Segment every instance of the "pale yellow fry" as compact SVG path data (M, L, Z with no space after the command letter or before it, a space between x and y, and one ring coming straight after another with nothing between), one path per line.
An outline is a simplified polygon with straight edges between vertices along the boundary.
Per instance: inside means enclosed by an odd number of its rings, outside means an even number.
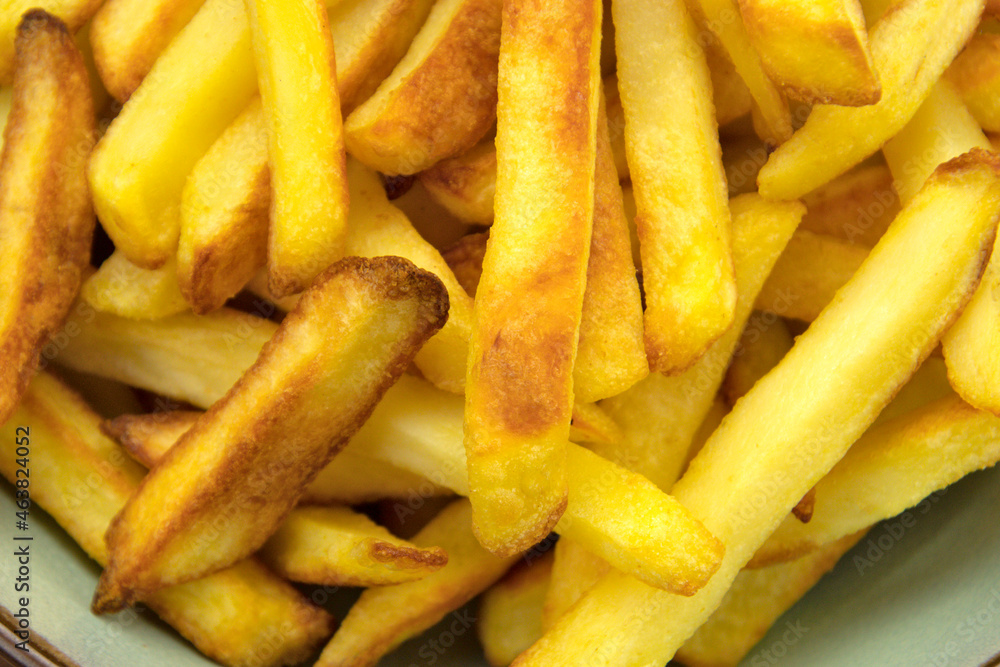
M514 664L518 665L559 665L664 664L718 606L737 573L798 501L841 457L928 353L975 288L1000 210L1000 165L993 156L978 150L941 167L912 202L905 208L861 269L827 309L797 340L791 352L737 404L706 444L673 490L675 496L725 542L727 548L722 567L703 590L691 598L665 594L620 573L609 573L537 643ZM590 632L589 628L615 628L615 634ZM838 377L838 382L816 383L816 377Z
M410 541L419 546L439 546L449 553L448 565L418 581L388 587L372 588L365 591L344 618L338 630L319 658L316 667L357 667L375 665L381 657L404 641L430 627L499 579L516 560L516 556L500 558L482 548L471 530L472 512L469 502L463 499L449 505ZM459 615L456 619L464 630L470 629L473 619Z
M573 402L572 374L577 347L592 228L596 126L599 92L599 51L602 5L595 0L564 0L554 3L537 0L504 0L499 67L497 121L497 180L494 221L475 302L466 387L465 436L475 531L487 550L506 555L528 548L546 536L566 507L565 449ZM556 32L563 37L553 42L549 37Z
M984 411L978 411L953 394L869 430L851 448L843 458L816 486L816 506L811 520L805 524L789 516L757 551L749 565L757 567L792 559L879 521L896 516L908 508L915 508L896 518L906 527L911 527L918 514L926 513L928 507L921 500L972 472L995 464L1000 458L1000 418Z
M696 27L680 0L617 0L613 3L618 57L618 83L625 115L625 143L637 208L635 220L640 240L645 300L645 346L651 372L677 373L692 365L733 322L736 294L730 247L731 223L716 127L711 100L711 80L703 52L697 40Z
M883 163L858 167L836 178L801 198L807 209L799 229L840 238L850 243L873 247L900 210L899 198L893 188L893 176Z
M930 403L954 394L947 377L947 369L943 359L938 356L930 356L923 362L910 379L899 391L893 399L881 412L870 428L875 428L883 423L911 412Z
M730 57L714 35L704 41L705 53L713 84L713 104L718 125L722 127L750 113L753 101L750 91L737 71Z
M542 609L553 565L552 551L549 551L540 559L525 562L520 566L513 569L502 579L485 592L480 602L478 622L476 628L487 661L495 667L505 667L542 635Z
M101 79L108 91L117 101L124 102L136 90L157 59L170 42L201 8L206 0L105 0L95 15L90 30L90 39L93 45L95 62Z
M721 390L730 407L751 389L753 385L775 366L793 346L793 338L783 320L771 313L765 313L757 311L751 316L741 336L726 374Z
M103 0L6 0L0 13L0 85L11 85L14 76L15 64L15 39L18 25L26 12L36 8L44 10L51 15L58 17L64 23L71 34L80 29L101 6Z
M337 83L334 45L323 1L275 2L268 0L246 0L263 109L268 131L268 150L272 192L267 260L270 291L278 297L300 292L323 270L343 254L349 201L343 128Z
M157 319L185 311L190 308L178 285L177 262L172 258L157 269L143 269L131 263L121 252L116 250L98 269L83 282L80 296L97 310L132 319Z
M909 121L942 73L971 35L982 11L983 0L905 0L895 5L870 31L870 48L882 87L882 97L877 104L861 107L846 107L831 105L815 105L802 129L772 154L758 176L759 191L763 196L776 199L798 198L829 181L874 153Z
M542 629L546 630L550 627L590 589L611 567L606 561L596 556L572 539L562 536L554 548L554 558L548 588L545 594L544 604L542 612Z
M980 33L973 36L963 51L955 59L946 72L944 78L956 86L969 110L983 129L992 132L1000 132L1000 34Z
M653 373L627 391L601 402L609 415L619 423L625 434L624 445L614 448L594 447L595 451L628 468L639 472L664 489L669 489L680 475L694 436L712 404L744 325L752 310L753 300L799 221L804 210L800 203L768 202L755 195L743 195L730 201L734 216L733 247L739 296L734 324L694 366L676 377Z

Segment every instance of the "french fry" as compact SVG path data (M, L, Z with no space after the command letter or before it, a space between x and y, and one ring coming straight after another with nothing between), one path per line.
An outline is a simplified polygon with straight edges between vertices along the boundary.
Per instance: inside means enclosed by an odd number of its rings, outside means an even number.
M741 78L728 54L713 34L704 40L706 60L710 71L713 87L712 97L717 123L721 127L749 114L753 103L753 99L747 86Z
M756 382L775 366L793 346L793 338L784 322L779 318L758 311L751 315L743 331L724 379L721 390L727 402L731 406L751 389Z
M847 536L799 559L762 569L744 570L739 573L716 611L678 650L676 658L691 667L720 667L726 665L735 666L766 633L773 623L809 590L862 536L864 532Z
M108 524L133 493L144 473L120 451L119 446L99 431L100 418L79 397L51 376L42 372L34 379L14 417L3 428L5 448L15 444L15 425L30 424L31 499L47 511L93 559L104 565L108 560L103 537ZM299 592L252 558L202 579L159 591L143 601L205 654L224 665L247 667L294 664L308 657L332 632L334 621L325 611L311 605ZM0 471L13 483L16 475L14 450L0 459Z
M807 210L799 229L839 238L850 243L870 247L874 246L900 210L899 198L893 188L892 174L884 164L860 166L830 181L802 198Z
M447 0L436 3L406 55L373 95L355 109L345 121L344 129L346 145L351 154L369 166L387 174L413 174L426 169L442 159L457 155L474 146L494 124L497 96L497 65L500 43L500 19L502 0Z
M448 490L432 483L420 476L403 470L387 462L365 456L363 450L350 444L323 468L306 488L300 502L306 504L325 504L338 503L350 505L371 502L387 498L409 498L416 494L425 499L447 494ZM177 410L140 415L122 415L102 424L102 430L119 441L132 457L148 468L152 468L187 430L191 428L200 416L200 412Z
M951 82L957 88L969 110L983 129L992 132L1000 132L1000 105L997 101L997 94L1000 90L1000 35L983 32L973 36L963 50L955 59L945 73L944 79Z
M554 556L548 588L545 594L542 616L542 629L547 630L592 586L605 574L609 571L611 566L604 560L594 555L571 539L562 536L554 548Z
M918 195L901 213L863 266L833 302L797 341L791 352L735 406L674 487L672 493L727 545L722 567L699 593L689 599L654 590L621 573L609 573L576 604L543 638L517 660L515 665L660 664L667 661L719 604L736 575L790 510L842 456L931 349L974 290L993 236L1000 203L1000 164L993 155L977 149L938 168ZM839 382L818 385L813 379L835 374ZM843 331L864 331L864 337L844 337ZM596 629L615 628L614 636Z
M93 45L95 61L100 77L108 91L119 102L125 102L137 88L161 53L204 4L205 0L105 0L94 16L90 31L90 38Z
M18 28L24 14L35 8L39 8L63 22L69 34L73 34L87 23L101 5L101 0L44 0L40 2L36 0L10 0L0 13L0 85L11 85L16 75L16 45Z
M856 106L874 104L880 99L881 91L869 48L864 15L857 0L835 0L780 2L776 0L739 0L740 12L750 40L760 55L764 69L788 96L804 102Z
M573 377L592 228L596 126L599 92L599 47L601 32L601 4L595 0L567 0L555 4L532 0L504 0L498 86L497 181L494 221L475 303L466 385L465 440L475 531L485 548L502 556L528 548L546 536L565 509L567 493L565 452L573 401ZM554 43L550 37L555 30L566 38Z
M515 567L483 594L480 604L477 631L487 662L496 667L505 667L542 634L542 609L552 569L551 551L541 558Z
M755 305L758 309L784 317L812 322L831 301L837 292L855 273L869 254L868 248L831 237L800 230L793 236L758 295Z
M732 323L736 299L730 244L731 221L711 99L711 80L694 24L681 1L618 0L613 4L618 58L619 87L626 120L625 131L626 148L638 212L635 219L640 240L645 300L645 346L651 372L677 373L692 365ZM666 108L673 110L668 116L661 112Z
M63 22L40 10L27 12L17 29L13 95L0 158L0 295L0 421L6 421L32 377L43 345L66 319L87 266L94 219L85 176L86 161L94 142L95 124L91 93L83 60Z
M461 155L442 160L419 174L418 178L434 199L460 220L477 225L488 225L493 223L493 206L496 183L496 153L493 137L488 137Z
M906 414L935 401L955 394L948 381L946 365L941 357L935 356L930 356L923 362L910 379L899 391L889 404L884 408L870 428L874 428L887 421Z
M448 506L411 540L414 544L422 546L437 545L449 553L448 565L420 580L388 587L366 589L352 607L317 662L315 667L357 667L376 664L380 658L404 641L428 628L498 580L517 560L517 556L497 557L480 546L472 531L472 510L468 501L461 498Z
M104 262L100 268L83 282L80 293L81 297L97 310L132 319L156 319L186 311L190 308L179 288L177 274L177 261L170 259L158 269L143 269L131 263L120 251L116 251Z
M869 31L870 49L882 87L882 96L878 103L861 107L845 107L833 105L815 105L803 126L771 155L758 176L759 193L768 198L791 199L800 197L838 176L874 153L909 121L942 73L974 31L983 7L983 0L964 0L952 3L941 3L928 0L908 0L896 4ZM863 134L854 130L864 126Z
M743 195L729 202L733 212L733 250L739 296L733 325L694 366L676 377L652 374L622 394L603 401L602 405L611 417L620 424L625 434L623 445L613 449L594 447L595 451L617 463L642 474L662 488L669 489L681 473L695 434L710 409L744 325L752 310L753 299L801 218L803 207L799 203L768 202L755 195Z
M489 235L487 231L465 235L457 242L441 253L443 257L464 289L471 297L475 296L482 273L482 266L485 255Z
M618 424L597 403L584 403L578 401L574 403L572 421L570 432L570 440L575 443L585 445L592 445L597 444L607 447L620 442L623 434Z
M271 534L318 472L360 427L388 386L397 379L421 344L441 326L447 315L447 297L441 282L400 258L345 259L325 271L262 350L256 362L225 397L214 405L151 472L108 530L109 561L95 594L93 609L99 613L120 609L139 597L168 585L187 581L219 569L253 552Z
M926 505L919 505L924 498L972 472L995 464L1000 458L1000 418L990 413L977 410L953 394L869 430L851 448L843 458L816 486L817 503L812 519L805 524L787 517L750 560L749 567L759 567L796 558L861 529L914 507L926 512ZM913 512L899 519L908 523L914 520Z
M263 109L268 131L268 158L271 177L271 202L267 260L269 289L278 298L303 291L320 272L343 255L349 201L343 128L337 84L334 45L322 0L288 3L246 0Z

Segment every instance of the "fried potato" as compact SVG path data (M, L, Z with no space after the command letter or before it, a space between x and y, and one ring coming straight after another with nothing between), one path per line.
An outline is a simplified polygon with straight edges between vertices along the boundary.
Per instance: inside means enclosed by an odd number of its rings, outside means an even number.
M271 199L266 126L262 107L258 97L233 122L195 165L182 191L179 243L177 253L176 271L179 288L195 313L203 314L222 307L226 300L237 294L266 262L269 206Z
M741 400L708 441L673 490L674 496L723 541L727 548L722 567L699 593L689 599L652 589L621 573L609 573L576 604L544 637L516 661L515 665L611 664L640 664L664 664L719 604L738 572L799 499L837 462L931 349L974 290L993 236L1000 205L1000 162L991 154L977 150L940 166L918 195L905 207L864 265L817 320L797 340L791 352ZM837 383L815 383L815 377L832 377L836 371ZM595 628L616 628L614 636ZM845 338L844 331L865 333ZM779 409L783 418L772 418Z
M266 0L246 0L263 109L267 126L271 193L267 258L269 290L278 298L303 291L321 271L343 255L349 200L343 127L337 84L334 45L322 0L308 0L296 3L277 3Z
M910 379L899 391L890 403L886 405L870 428L874 428L889 420L902 416L939 399L951 396L955 393L948 382L946 365L940 356L930 356L923 362Z
M27 12L17 29L13 95L0 158L0 297L0 421L6 421L31 379L44 344L66 319L87 267L94 219L85 173L86 161L94 142L95 124L91 93L83 60L66 27L60 20L40 10Z
M699 629L679 649L676 656L678 660L691 667L708 667L735 666L766 633L776 620L806 593L828 571L836 564L840 557L862 538L863 532L845 537L799 559L763 569L743 570L737 575L719 607Z
M554 558L542 612L542 629L547 630L592 586L605 574L609 571L611 566L601 558L591 553L574 540L561 536L554 549Z
M909 121L942 73L974 31L983 7L983 0L961 0L957 2L941 3L928 0L908 0L896 4L869 31L871 52L882 87L882 96L878 103L861 107L847 107L832 105L815 105L803 126L771 155L758 176L759 193L768 198L791 199L800 197L838 176L874 153Z
M133 264L119 251L115 251L98 269L85 280L81 288L80 296L97 310L132 319L156 319L186 311L190 308L178 284L177 263L173 258L157 269L143 269Z
M18 29L24 14L35 8L39 8L52 16L57 17L65 26L69 34L73 34L87 23L102 4L102 0L9 0L0 13L0 85L11 85L16 76L17 63L16 46Z
M597 403L587 403L576 401L573 407L573 413L570 431L570 440L575 443L584 445L597 444L605 446L612 446L622 440L623 433L618 424Z
M799 229L838 238L853 244L871 247L876 244L900 210L899 198L894 189L892 174L884 164L860 166L836 178L801 198L807 209Z
M618 56L618 81L625 117L625 143L637 208L635 222L639 233L645 301L645 346L651 372L679 373L694 363L732 323L736 299L730 244L730 214L727 204L725 179L711 101L711 81L703 52L697 41L696 28L680 0L619 0L613 4Z
M945 72L944 79L950 81L957 88L969 110L983 129L992 132L1000 132L1000 103L997 98L1000 93L1000 35L983 32L973 36Z
M105 0L94 16L90 31L90 38L93 45L95 61L101 79L108 91L119 102L125 102L138 87L157 59L171 41L201 8L206 0Z
M721 127L749 114L753 103L753 99L747 86L737 71L730 57L714 35L708 33L703 41L707 63L710 71L713 88L712 97L717 123Z
M566 451L573 400L573 377L592 228L597 115L600 90L599 61L602 5L596 0L567 0L555 4L532 0L508 0L504 3L497 106L497 179L494 220L475 302L465 395L465 441L475 532L486 549L503 556L523 550L545 538L566 507ZM554 31L563 37L553 43Z
M349 444L318 473L305 489L300 502L320 504L340 503L345 504L360 504L388 498L408 499L416 495L422 498L433 498L450 492L420 476L401 469L387 462L366 456L362 450ZM141 415L122 415L102 424L102 430L119 441L132 457L148 468L152 468L186 431L190 429L200 416L200 412L175 410Z
M869 254L868 248L831 237L802 230L797 230L758 295L755 305L758 309L784 317L812 322L833 299L836 293L856 272Z
M756 382L775 366L793 346L793 338L782 319L759 311L751 315L741 335L721 388L727 402L731 406L751 389Z
M495 667L505 667L542 635L542 609L552 569L552 552L547 552L542 558L528 562L523 562L485 592L480 602L478 622L476 628L487 661Z
M895 516L908 508L927 511L921 500L972 472L995 464L1000 458L1000 418L984 411L978 411L953 394L869 430L851 448L843 458L816 486L817 504L811 521L806 525L788 517L757 551L749 566L758 567L794 559L874 523ZM916 519L911 511L899 517L905 526Z
M346 146L352 155L371 167L388 174L413 174L428 168L442 159L457 155L474 146L494 124L497 98L497 66L500 43L500 19L502 0L446 0L435 5L406 55L373 95L354 110L344 123Z
M493 136L489 136L461 155L439 161L431 167L419 173L417 177L434 199L457 218L470 224L483 225L492 224L494 215L493 207L496 184L496 153Z
M213 406L150 474L108 530L109 562L94 597L93 609L99 613L118 609L163 586L190 580L219 569L247 555L262 544L301 495L305 487L363 423L388 386L398 378L420 345L442 325L447 315L447 295L439 280L399 258L362 259L349 257L328 269L288 316L253 365L227 395Z
M869 48L864 15L857 0L834 0L781 2L777 0L739 0L740 11L750 40L760 55L764 69L789 97L805 102L854 106L873 104L879 101L881 90Z
M443 257L464 289L470 296L474 297L482 274L482 266L486 251L489 234L486 231L465 235L457 242L442 252Z
M5 447L15 444L15 424L30 424L31 454L31 499L49 513L91 557L103 565L108 561L103 533L117 511L127 502L142 478L142 470L123 454L118 446L99 431L100 418L79 397L51 376L43 373L35 377L14 417L2 428ZM143 602L205 654L224 665L247 667L293 664L307 658L333 631L334 621L325 611L311 605L300 593L251 558L199 580L158 591ZM12 483L15 479L14 450L0 458L0 470Z
M734 324L694 366L678 376L650 375L622 394L603 401L602 405L611 417L620 424L625 434L623 445L613 449L593 447L598 453L623 466L641 473L663 489L669 489L681 473L695 434L710 409L744 325L751 312L754 298L799 221L804 210L800 203L768 202L755 195L744 195L730 201L734 220L733 241L738 297Z
M448 553L448 564L420 580L393 586L367 589L346 615L333 638L320 655L315 667L354 667L376 664L381 657L403 642L430 627L498 580L517 560L517 556L497 557L480 546L472 531L472 510L468 501L461 498L448 506L411 540L418 546L439 546ZM455 622L472 624L459 616Z

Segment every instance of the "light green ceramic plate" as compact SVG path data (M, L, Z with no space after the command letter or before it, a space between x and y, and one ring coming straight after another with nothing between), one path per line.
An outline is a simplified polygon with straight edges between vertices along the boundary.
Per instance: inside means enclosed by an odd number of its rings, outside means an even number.
M810 594L788 612L745 660L745 667L875 665L961 667L998 664L1000 649L1000 468L970 476L926 503L927 511L913 510L917 522L908 529L890 521L875 528ZM36 510L32 516L30 620L33 640L54 646L65 656L58 661L89 667L186 667L212 664L148 612L126 612L110 618L93 617L87 609L100 569L46 516ZM455 633L452 629L468 626L449 618L420 638L410 641L380 664L392 667L465 667L485 665L471 629ZM7 610L15 609L13 541L14 507L11 487L3 483L0 501L4 545L0 559L0 604ZM476 615L472 604L462 618Z

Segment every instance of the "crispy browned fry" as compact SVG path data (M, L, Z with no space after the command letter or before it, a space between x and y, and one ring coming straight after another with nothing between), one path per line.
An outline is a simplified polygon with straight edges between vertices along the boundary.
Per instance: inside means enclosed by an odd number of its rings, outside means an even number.
M413 496L428 498L448 494L449 490L430 482L422 476L403 470L385 461L366 456L361 448L349 445L323 468L306 488L300 502L323 504L335 503L358 504L389 498L407 499ZM201 412L177 410L139 415L122 415L104 423L101 428L111 436L119 440L131 456L148 468L152 468L197 420Z
M478 620L476 629L487 661L495 667L505 667L542 635L542 611L553 563L552 552L548 551L541 558L522 562L484 593L480 603Z
M945 73L945 78L956 86L969 110L983 129L993 132L1000 131L1000 103L997 98L1000 94L1000 35L983 32L973 36L962 52L955 59Z
M764 569L744 570L738 574L719 607L712 615L677 652L676 659L691 667L726 667L738 665L745 654L763 637L774 622L799 599L828 571L834 566L841 556L863 537L864 530L831 543L811 554L796 560Z
M802 198L807 210L799 229L840 238L850 243L870 247L874 246L901 209L898 196L893 188L893 177L887 166L882 164L860 166L830 181Z
M388 587L372 588L365 591L345 617L336 633L319 658L316 667L357 667L375 665L382 656L403 642L435 624L448 613L458 608L499 579L517 560L516 556L500 558L485 550L478 542L472 531L472 511L468 500L460 499L448 506L410 541L419 546L440 546L449 554L448 565L418 581ZM459 619L471 625L472 620Z
M99 431L100 418L80 398L54 378L42 372L33 380L16 415L2 428L4 448L12 448L0 458L0 471L14 484L17 477L13 447L16 442L15 426L26 425L30 429L31 499L48 512L91 557L103 565L108 560L103 535L113 517L134 492L144 473L114 443ZM335 622L326 612L311 605L301 594L252 558L199 580L165 589L145 598L143 602L211 659L233 667L263 667L296 664L307 658L332 631Z
M496 185L496 151L494 145L494 139L491 135L461 155L443 160L417 175L421 182L434 199L459 219L471 224L484 225L492 224L494 215L493 204Z
M90 38L93 45L95 61L100 77L108 91L116 100L123 102L129 98L152 67L155 61L170 42L197 12L206 0L105 0L95 15L90 30Z
M538 0L505 0L499 71L496 214L475 302L466 387L465 440L476 534L488 550L507 555L527 548L547 535L566 507L566 447L573 400L573 375L592 229L596 123L599 93L599 49L602 5L597 0L565 0L555 3ZM550 36L556 32L564 37L554 42Z
M172 258L157 269L144 269L133 264L119 251L115 251L99 268L84 281L79 295L97 310L132 319L157 319L185 311L190 308L179 288L177 274L177 262Z
M868 248L831 237L802 230L797 230L759 293L755 305L758 309L784 317L812 322L832 299L836 293L860 267L869 253Z
M0 84L9 86L16 76L16 45L18 28L24 14L35 8L39 8L52 16L56 17L65 25L68 32L72 34L85 25L102 4L102 0L10 0L4 4L0 17Z
M143 482L108 530L109 564L102 577L92 606L99 613L117 609L163 586L183 582L225 567L259 547L300 497L306 485L360 427L387 388L397 379L422 343L442 326L447 314L447 295L439 280L402 259L389 257L370 260L350 257L330 267L300 301L234 388L208 411Z
M858 106L876 103L882 93L869 49L864 15L857 0L739 0L740 11L751 42L759 53L765 70L789 97L810 103L822 103Z
M606 573L610 570L610 565L599 557L594 555L574 540L561 536L554 549L554 559L548 589L545 596L542 618L542 627L546 630L550 627L593 585Z
M461 285L470 296L475 297L482 271L482 266L489 236L488 232L479 232L464 236L449 248L442 252L443 257L450 267Z
M428 168L442 159L457 155L476 144L494 123L497 97L497 63L500 44L500 17L502 0L446 0L436 3L406 55L373 95L354 110L344 123L345 139L350 153L369 166L387 174L413 174Z
M773 314L756 312L749 319L742 333L722 385L721 391L730 406L749 391L755 383L776 365L793 346L793 338L784 322Z
M34 372L43 345L65 320L80 285L84 269L88 264L94 217L86 180L86 161L94 142L95 124L91 92L83 60L65 24L42 10L28 12L17 28L13 94L0 160L0 361L0 421L6 421Z

